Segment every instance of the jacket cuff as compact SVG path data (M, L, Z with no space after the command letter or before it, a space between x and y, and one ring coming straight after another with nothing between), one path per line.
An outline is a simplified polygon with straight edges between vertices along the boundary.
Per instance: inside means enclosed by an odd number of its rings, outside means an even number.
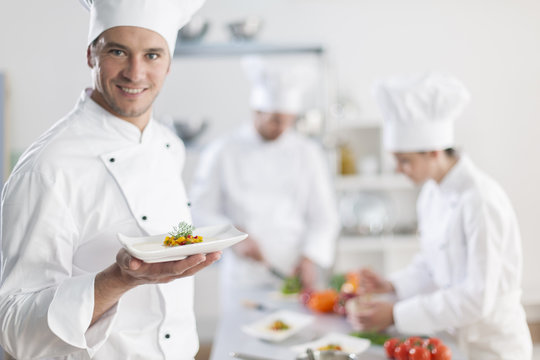
M47 316L49 328L61 339L72 346L87 350L91 357L107 339L109 335L113 325L116 313L117 305L109 310L95 323L90 328L94 307L94 284L95 274L88 274L67 279L58 287L48 310Z
M421 298L417 296L406 300L399 301L394 304L393 311L394 323L398 333L417 335L428 335L434 332L431 319L424 309L423 305L421 302Z

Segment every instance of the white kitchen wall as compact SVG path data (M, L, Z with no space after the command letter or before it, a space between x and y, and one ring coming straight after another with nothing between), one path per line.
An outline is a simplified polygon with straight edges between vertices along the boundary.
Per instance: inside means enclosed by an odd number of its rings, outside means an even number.
M535 0L214 0L209 0L200 13L212 22L206 42L230 41L224 24L248 15L260 15L265 21L259 40L272 43L307 44L320 43L326 47L331 71L337 90L357 102L360 117L371 118L380 116L370 95L370 85L377 78L391 74L428 70L448 71L461 78L471 90L474 99L457 126L458 141L474 160L503 184L514 203L522 229L525 262L524 271L524 293L526 301L540 302L540 286L534 274L540 273L540 264L536 258L540 251L540 231L537 218L540 212L540 167L536 164L540 149L540 2ZM16 152L25 148L41 133L72 108L83 87L91 83L85 61L87 14L76 0L48 2L34 1L0 1L0 70L6 73L10 149ZM247 89L236 58L220 59L175 59L169 79L157 104L156 113L197 120L207 117L212 123L211 132L219 133L247 118Z

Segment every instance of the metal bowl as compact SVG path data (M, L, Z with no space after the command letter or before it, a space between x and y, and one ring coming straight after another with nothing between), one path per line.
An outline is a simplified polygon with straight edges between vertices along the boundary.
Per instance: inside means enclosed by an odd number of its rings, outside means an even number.
M251 40L255 38L260 31L262 27L263 22L260 18L256 17L249 17L240 21L229 23L228 27L232 35L233 39L242 41Z
M191 19L192 20L178 31L178 39L182 42L196 42L201 40L206 34L209 28L209 22L198 16L196 16Z
M323 351L313 351L314 360L357 360L358 358L356 354L348 353L340 351L332 350L325 350ZM307 352L297 356L295 360L308 360L309 356Z

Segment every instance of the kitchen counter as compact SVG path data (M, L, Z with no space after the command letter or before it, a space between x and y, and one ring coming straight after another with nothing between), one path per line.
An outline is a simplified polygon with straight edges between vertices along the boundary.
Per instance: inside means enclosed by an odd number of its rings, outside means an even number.
M316 314L316 319L314 323L298 333L283 341L276 343L260 340L244 333L241 329L242 326L250 324L270 314L274 311L283 309L301 313L315 315L295 299L282 297L276 290L262 288L248 291L242 290L235 291L233 296L222 300L222 312L214 340L210 360L229 360L233 358L228 354L232 352L254 355L278 360L295 360L296 354L289 347L314 340L332 332L337 332L345 334L351 333L352 329L343 317L333 314ZM372 345L368 350L360 355L359 359L381 360L386 358L384 350L381 346ZM447 337L439 336L453 351L453 360L466 360L459 353L454 344ZM260 310L246 307L243 302L247 301L263 305L264 309Z

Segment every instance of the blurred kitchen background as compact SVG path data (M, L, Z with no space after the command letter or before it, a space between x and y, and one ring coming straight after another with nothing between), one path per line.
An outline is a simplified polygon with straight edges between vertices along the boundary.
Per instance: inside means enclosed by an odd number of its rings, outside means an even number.
M241 56L254 53L309 62L319 70L319 82L311 95L312 109L299 121L298 130L318 139L325 148L334 178L342 225L335 271L343 271L365 265L387 273L406 264L416 249L414 204L417 191L407 180L394 174L392 159L382 151L380 137L380 116L370 93L373 80L390 75L430 70L449 72L461 79L471 91L473 100L456 126L459 148L466 150L477 164L499 181L512 199L521 225L524 253L523 300L530 323L540 323L540 285L535 274L540 274L540 230L537 219L540 212L540 169L537 159L540 153L540 3L536 0L381 0L209 0L181 35L169 78L155 106L155 117L173 125L186 142L188 155L184 178L188 187L200 151L208 142L251 118L248 102L249 87L240 65ZM73 107L82 89L92 83L85 58L88 15L76 0L51 2L3 1L0 5L0 162L5 180L14 161L30 143ZM197 276L197 314L203 343L210 343L218 316L217 264Z

